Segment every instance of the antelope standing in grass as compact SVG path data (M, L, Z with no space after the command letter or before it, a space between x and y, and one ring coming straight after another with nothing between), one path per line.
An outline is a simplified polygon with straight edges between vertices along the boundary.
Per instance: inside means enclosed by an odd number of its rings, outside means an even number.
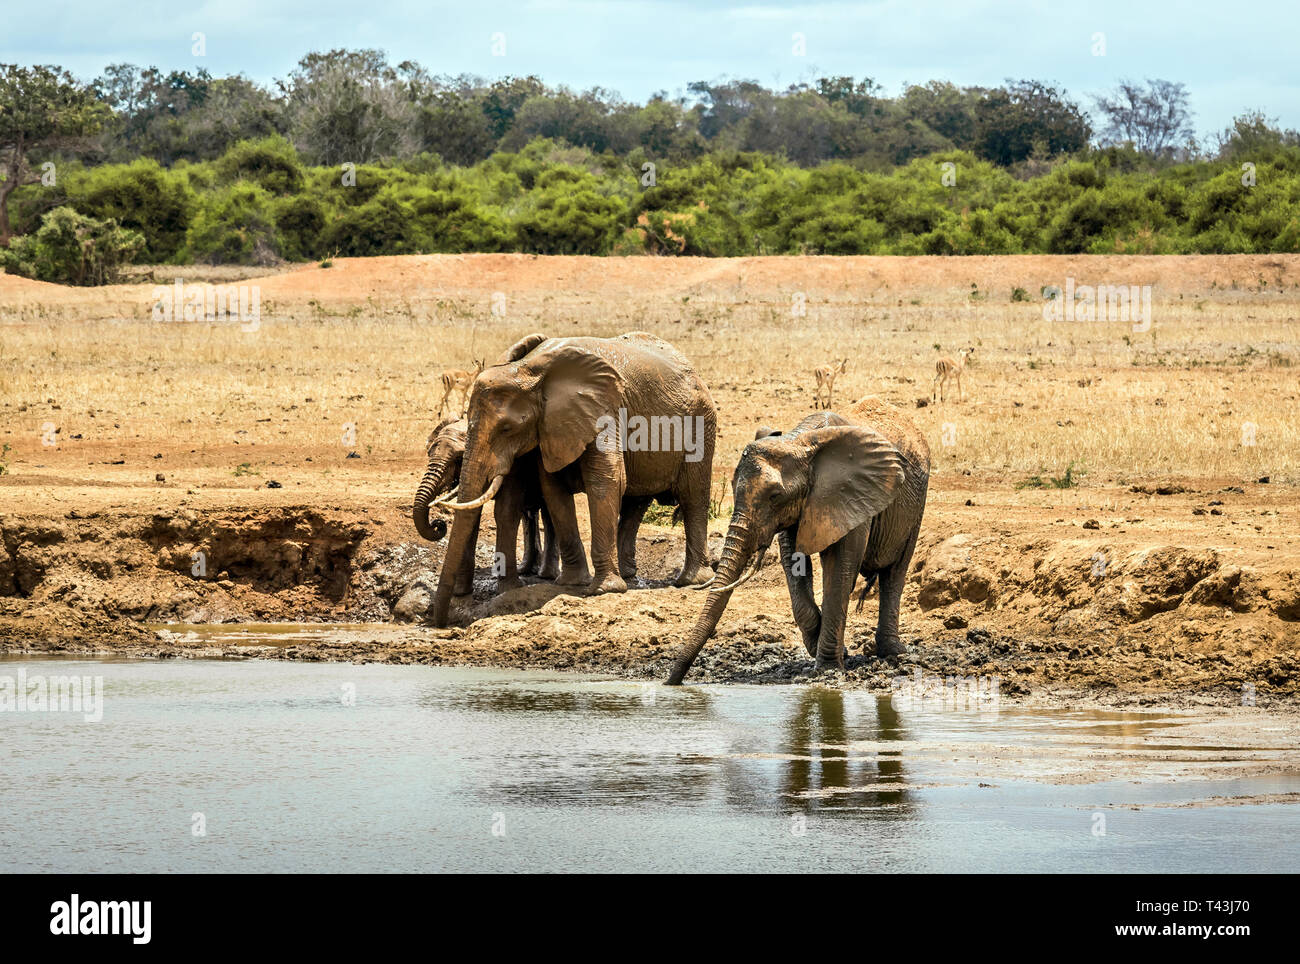
M815 402L813 407L829 409L833 406L833 384L839 374L846 371L849 358L845 358L840 361L834 362L827 366L817 368L814 373L816 381ZM826 391L827 397L825 405L820 404L823 387Z
M962 401L961 376L968 358L974 351L974 347L968 347L960 350L955 360L950 356L941 357L936 363L936 373L933 384L932 400L937 396L940 401L944 400L944 391L949 380L955 378L959 394L959 401Z
M438 408L438 415L441 416L452 393L458 391L462 394L461 417L463 418L467 409L469 389L477 375L483 371L486 363L482 360L476 360L476 367L473 372L462 370L444 370L441 375L441 382L444 389L444 394Z

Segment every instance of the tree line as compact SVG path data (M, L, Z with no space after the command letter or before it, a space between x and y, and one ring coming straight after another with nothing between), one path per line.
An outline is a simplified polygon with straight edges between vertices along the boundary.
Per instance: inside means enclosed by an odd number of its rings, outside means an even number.
M580 93L531 78L438 77L410 61L392 66L380 50L336 50L306 55L288 76L266 87L244 77L113 65L87 84L56 67L0 66L0 240L6 269L61 280L111 278L118 263L292 261L342 255L456 251L734 255L762 253L928 253L1296 251L1300 205L1300 137L1253 112L1236 117L1210 145L1196 143L1186 88L1170 81L1126 82L1094 99L1091 111L1052 84L1025 79L986 89L933 81L889 96L871 80L829 76L776 91L746 79L695 83L680 98L659 94L638 105L600 88ZM78 238L90 238L97 263L68 272Z

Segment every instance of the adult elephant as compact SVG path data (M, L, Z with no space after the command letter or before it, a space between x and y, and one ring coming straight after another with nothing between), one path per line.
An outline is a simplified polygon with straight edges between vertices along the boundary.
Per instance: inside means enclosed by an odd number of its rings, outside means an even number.
M525 457L518 462L502 486L494 503L494 519L497 536L497 558L501 565L497 573L497 590L501 591L522 585L519 575L536 575L544 579L554 579L559 575L558 556L558 537L542 498L535 457ZM431 510L438 504L435 500L453 493L459 483L469 424L465 419L448 418L439 422L429 436L427 443L428 464L415 498L412 515L416 529L423 538L437 543L447 534L447 521L431 517ZM472 590L473 565L466 565L457 574L456 593L465 595ZM524 559L517 563L517 543L521 522L524 530ZM580 538L575 530L570 536L577 552L581 552Z
M627 557L620 567L619 546L632 539L650 498L675 500L680 506L686 534L686 560L675 581L677 585L700 584L712 578L707 551L708 506L717 415L708 390L685 357L667 343L643 331L607 339L590 337L552 338L537 333L521 339L475 381L469 405L467 442L461 473L460 502L448 504L456 513L432 611L434 625L446 626L455 574L473 547L481 507L494 498L519 458L535 450L540 456L539 479L550 516L561 532L577 528L572 493L585 491L591 516L591 589L596 592L624 592L632 563Z
M787 434L763 432L744 449L732 480L735 506L721 555L716 582L666 682L680 684L717 624L735 588L758 571L773 537L777 535L795 620L819 670L844 665L844 633L849 600L858 573L867 578L863 597L877 578L881 587L875 651L882 657L904 651L897 629L902 591L918 535L927 493L930 461L926 440L902 412L871 397L855 403L843 417L826 411L806 418ZM820 610L813 595L810 554L821 553L823 596Z

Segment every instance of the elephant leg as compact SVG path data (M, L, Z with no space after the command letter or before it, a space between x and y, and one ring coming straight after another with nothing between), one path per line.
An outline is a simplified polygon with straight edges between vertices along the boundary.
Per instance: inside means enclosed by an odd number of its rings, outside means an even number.
M461 568L457 571L452 595L459 596L471 595L473 591L473 579L475 568L475 557L480 524L480 520L476 519L470 535L464 563Z
M543 548L541 564L537 574L541 579L550 580L555 580L559 574L559 559L558 542L554 525L546 508L543 504L537 511L540 518L540 524L543 530Z
M497 579L496 592L502 592L522 586L517 567L517 553L518 531L522 513L523 489L517 477L508 476L502 485L494 501L494 520L496 527L496 552L492 569Z
M791 600L793 614L802 636L804 644L810 656L816 657L822 617L812 589L811 559L802 553L795 559L794 536L790 531L781 531L777 538L781 560Z
M709 508L712 491L712 469L716 438L716 422L713 412L695 417L702 430L699 434L701 444L699 450L689 453L694 461L684 460L674 492L681 508L685 532L686 546L684 564L673 583L678 586L699 585L710 581L714 575L709 559L708 540Z
M715 576L708 557L708 494L706 490L703 496L693 493L684 496L680 501L686 537L686 550L683 568L674 580L674 586L700 585L709 581Z
M899 618L903 589L920 528L913 532L898 559L880 573L878 623L876 633L876 656L883 657L901 654L906 650L899 636Z
M590 514L591 552L593 572L590 588L596 594L627 591L627 584L618 572L618 536L619 514L626 486L625 471L622 452L603 452L593 444L582 457L580 463Z
M528 508L523 510L523 555L519 568L520 575L536 575L541 566L541 559L539 525L538 513L536 509Z
M850 597L866 552L870 524L866 523L852 531L821 553L823 590L822 619L817 648L816 667L819 671L836 666L844 670L844 634Z
M591 579L585 552L580 538L573 497L573 493L551 474L539 469L539 477L547 511L551 522L561 561L561 569L556 581L558 585L587 585Z
M637 534L647 508L652 501L652 497L629 497L622 500L618 528L618 543L619 573L623 579L629 581L635 579L637 574L636 553Z

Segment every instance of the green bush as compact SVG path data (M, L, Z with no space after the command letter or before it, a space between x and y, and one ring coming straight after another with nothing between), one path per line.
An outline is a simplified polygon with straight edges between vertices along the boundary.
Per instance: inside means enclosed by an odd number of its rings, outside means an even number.
M431 249L431 242L420 223L412 206L398 197L392 190L385 190L368 202L345 210L330 225L325 236L325 250L352 257L384 255L426 253Z
M111 165L69 172L63 179L62 188L69 204L80 213L92 218L114 220L123 227L139 232L144 237L144 244L137 256L140 263L165 263L176 258L184 246L191 218L197 205L196 197L184 175L164 169L153 160L141 159L125 165Z
M330 219L330 212L322 201L314 195L308 194L279 199L274 206L274 220L281 240L283 257L292 261L316 260L327 252L324 235Z
M412 207L430 251L442 253L491 252L510 250L513 245L513 234L506 220L497 212L480 205L471 194L442 190L421 192L414 200Z
M577 254L598 255L608 253L612 248L625 208L624 203L600 193L600 183L593 175L568 168L557 168L540 175L528 197L528 206L514 221L515 234L524 250L542 254Z
M283 247L277 228L272 199L261 187L245 182L239 182L204 197L187 235L187 253L192 261L210 264L272 264L282 256Z
M723 149L686 159L656 161L644 147L604 154L545 137L460 168L431 153L355 167L355 183L346 184L340 166L304 167L288 140L272 137L237 143L214 162L178 162L170 171L149 160L84 169L71 162L60 166L58 187L26 186L14 193L13 218L19 232L34 233L49 206L65 203L87 217L113 219L144 237L137 261L243 263L319 259L337 250L342 255L518 251L542 254L652 254L719 257L770 254L990 255L1024 253L1296 252L1300 247L1300 146L1278 140L1250 161L1256 182L1244 184L1240 159L1157 162L1124 146L1045 159L1034 156L1009 171L964 150L945 149L889 170L864 170L860 158L804 168L779 155ZM642 183L642 163L656 163L654 183Z
M82 215L64 205L49 212L36 232L13 239L8 249L0 249L0 263L8 272L43 281L84 286L111 284L120 280L122 269L144 248L145 240L138 232L123 228L113 219L99 220Z
M289 142L278 134L260 140L239 142L231 147L214 165L216 173L226 183L243 180L255 183L270 194L282 196L296 194L302 190L305 180L305 173L297 152Z

